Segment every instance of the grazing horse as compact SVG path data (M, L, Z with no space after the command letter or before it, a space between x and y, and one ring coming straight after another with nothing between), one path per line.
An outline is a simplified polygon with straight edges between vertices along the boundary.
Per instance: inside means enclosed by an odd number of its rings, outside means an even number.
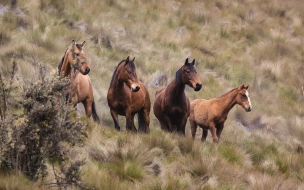
M118 121L118 115L126 116L126 130L136 133L137 131L134 124L134 117L137 112L138 116L138 131L140 132L149 133L150 116L149 118L151 104L150 100L149 93L144 84L138 80L136 73L136 68L134 63L135 57L131 60L129 60L129 55L126 60L122 60L118 65L113 73L112 79L110 85L108 92L107 97L108 104L110 108L110 112L114 122L115 128L120 131L120 127Z
M235 88L228 92L217 98L212 99L208 100L202 99L198 99L194 100L191 104L191 109L189 119L191 127L192 137L194 140L196 135L197 126L201 127L203 130L201 141L205 141L208 133L208 129L210 129L214 142L218 143L221 133L224 127L224 122L226 121L229 111L237 104L241 105L247 112L250 112L252 108L250 99L249 94L247 90L249 86L244 86L244 84L239 87Z
M58 67L59 76L64 77L70 77L70 86L67 90L68 98L72 103L74 107L79 103L83 103L85 110L86 115L89 117L92 115L94 121L100 122L99 118L96 111L94 99L93 94L93 89L91 81L88 75L90 69L84 53L83 49L85 42L78 44L73 40L71 45L67 48L63 57Z
M202 85L198 78L197 73L194 67L195 59L190 64L187 57L183 66L177 71L174 79L165 87L157 91L155 95L155 99L153 109L155 116L159 120L162 130L172 132L176 131L181 134L185 136L185 128L188 117L190 113L190 104L189 100L184 91L186 85L192 87L195 91L199 91L201 89Z

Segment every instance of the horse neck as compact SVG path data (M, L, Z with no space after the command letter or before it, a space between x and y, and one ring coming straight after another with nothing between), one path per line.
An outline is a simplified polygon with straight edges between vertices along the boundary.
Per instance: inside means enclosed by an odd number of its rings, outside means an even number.
M223 108L222 112L226 114L228 114L231 109L233 108L236 103L236 97L238 93L239 92L235 89L232 90L226 93L217 99L221 102L221 107Z
M114 95L119 95L120 93L120 92L124 91L124 81L119 80L119 78L120 72L118 67L114 74L113 79L111 83L110 88L112 88L113 91L117 93L114 93Z
M178 82L175 77L175 79L173 79L169 85L168 85L166 89L167 89L168 96L173 97L171 100L178 100L183 97L185 88L185 84L181 83L183 82Z
M70 62L69 64L68 59L69 53L68 55L69 48L68 50L67 48L66 53L64 56L63 64L60 72L63 71L64 71L63 76L64 77L70 76L71 78L72 73L74 73L72 68L71 67Z

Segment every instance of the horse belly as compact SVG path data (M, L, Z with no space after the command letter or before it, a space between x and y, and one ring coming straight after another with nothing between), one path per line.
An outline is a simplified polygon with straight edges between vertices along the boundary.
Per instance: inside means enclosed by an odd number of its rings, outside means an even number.
M206 101L202 99L200 102L195 102L198 104L196 105L195 105L193 109L194 119L197 124L201 126L208 126L208 106Z

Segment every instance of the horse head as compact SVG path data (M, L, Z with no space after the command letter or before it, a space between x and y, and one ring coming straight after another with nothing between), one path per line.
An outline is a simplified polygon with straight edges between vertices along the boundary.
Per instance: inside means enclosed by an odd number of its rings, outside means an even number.
M197 75L196 69L194 68L195 62L195 58L190 64L188 61L188 57L185 61L185 63L179 71L177 71L176 78L180 78L178 75L182 75L181 76L181 82L188 85L194 89L195 91L199 91L201 89L202 85L202 84L199 79Z
M237 104L241 105L246 111L246 112L250 112L252 109L251 100L250 102L249 94L247 90L248 90L249 85L245 86L243 83L241 86L237 88L238 92L236 99Z
M129 60L129 56L128 56L124 63L121 64L122 66L121 72L119 74L119 80L120 80L124 81L126 85L130 88L132 92L136 92L139 91L140 87L136 72L136 68L134 62L135 58L134 56L133 60Z
M67 60L71 67L79 71L81 74L86 75L90 72L90 69L84 53L83 49L85 42L84 40L83 43L77 43L73 40L68 52L65 54L69 54L66 57Z

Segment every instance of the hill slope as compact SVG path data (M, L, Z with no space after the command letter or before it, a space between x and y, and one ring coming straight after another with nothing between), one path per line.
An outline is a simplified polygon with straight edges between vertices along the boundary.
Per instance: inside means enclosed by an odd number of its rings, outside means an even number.
M56 74L58 65L66 48L74 38L77 41L86 41L85 52L91 67L90 75L93 85L97 109L102 121L100 125L90 123L91 128L86 147L79 150L81 157L86 157L87 163L82 169L84 183L99 189L258 189L294 189L304 187L303 154L304 136L303 51L304 30L303 16L304 4L299 0L284 1L279 0L199 1L181 1L109 0L103 1L93 0L89 3L79 0L72 3L55 0L25 0L11 7L9 1L1 1L0 6L1 27L0 32L0 68L3 76L9 76L13 62L17 63L18 69L13 83L21 90L32 81L37 80L41 66L51 79ZM115 132L106 99L106 95L112 74L117 64L128 56L136 57L137 75L147 86L153 104L155 92L174 78L177 69L181 67L186 58L196 59L196 68L204 87L198 92L186 87L186 93L191 100L199 98L214 98L242 84L248 84L253 110L248 114L240 107L233 108L225 124L220 145L214 145L209 137L206 143L200 143L200 130L194 145L191 140L188 125L185 138L172 134L163 133L151 110L151 135L135 135ZM18 106L9 108L10 113L22 113ZM125 123L124 119L120 118L121 125Z

